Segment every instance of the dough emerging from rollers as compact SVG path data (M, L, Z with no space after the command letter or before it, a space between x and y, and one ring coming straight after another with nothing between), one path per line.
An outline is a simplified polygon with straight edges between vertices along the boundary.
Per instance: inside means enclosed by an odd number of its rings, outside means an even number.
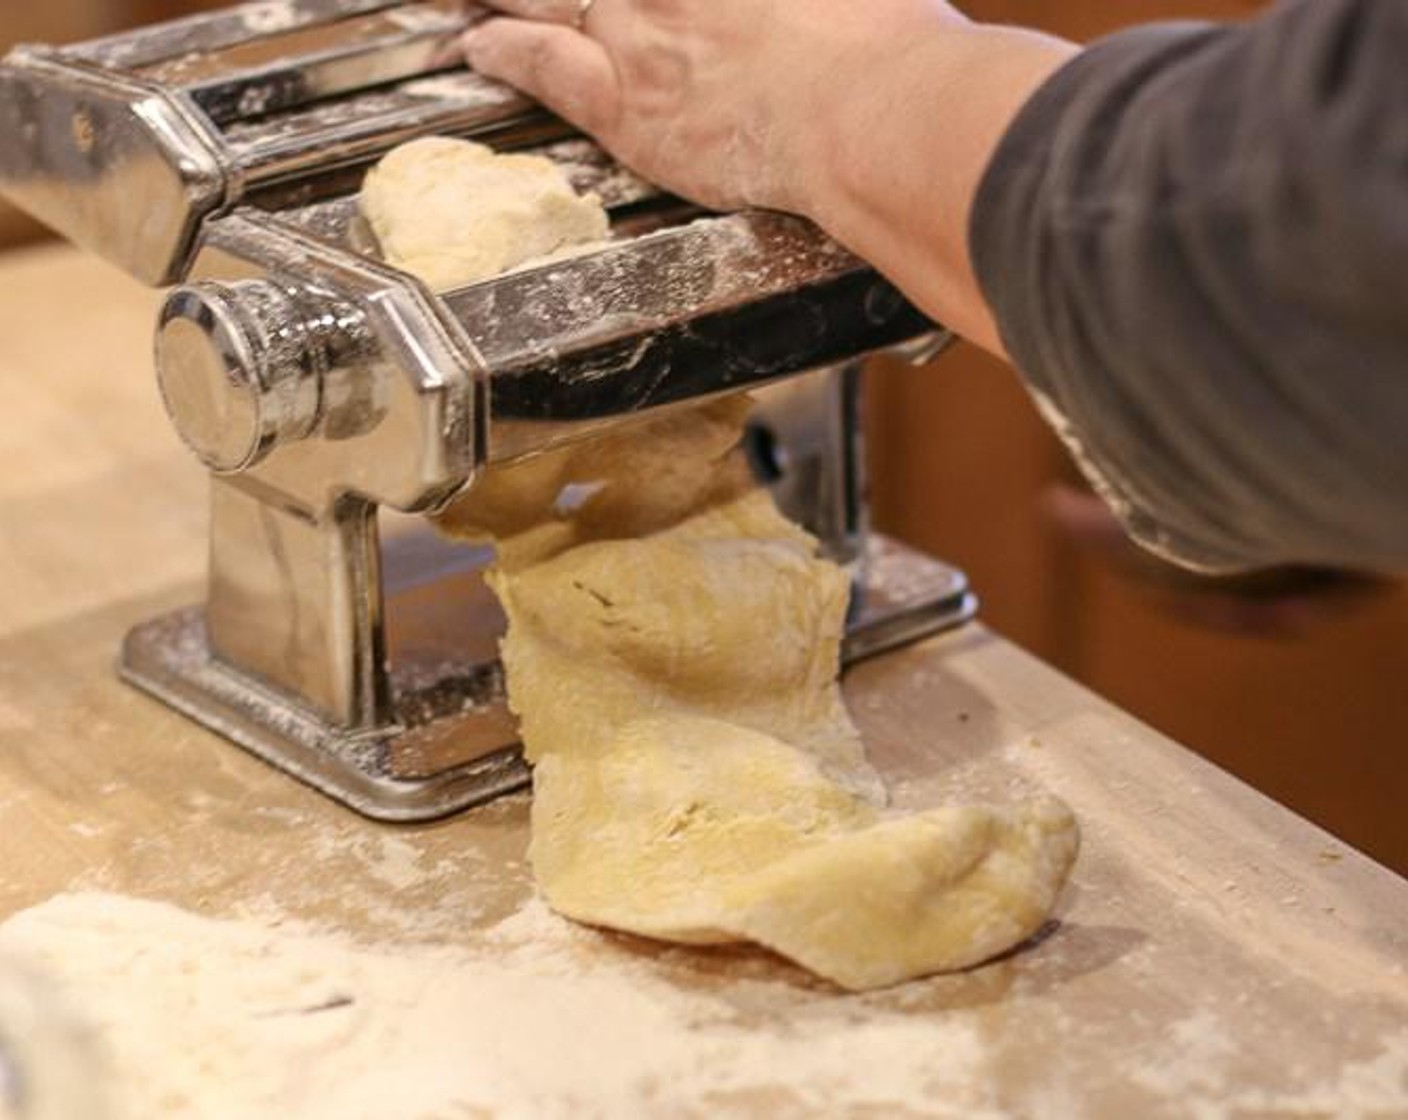
M540 531L526 550L510 539L491 581L510 619L502 651L513 705L534 770L531 858L538 884L553 908L580 921L688 944L754 941L847 988L860 991L978 963L1021 943L1047 919L1077 851L1078 832L1068 808L1051 798L1008 807L953 807L906 815L887 810L881 780L869 763L836 684L849 585L845 572L816 554L816 542L777 512L770 495L745 482L737 492L641 536L598 536L605 524L555 554L543 555ZM618 474L597 491L608 504L634 484ZM668 454L670 433L656 429L636 435Z
M497 154L483 144L443 137L427 137L399 146L386 155L365 177L360 198L361 210L376 237L384 257L439 290L465 286L566 248L605 239L608 229L606 213L595 196L579 196L555 164L539 155Z
M736 447L749 406L736 396L493 471L441 517L442 528L458 536L496 542L499 560L489 579L510 620L502 648L509 695L534 772L531 857L539 888L555 910L584 922L688 944L756 941L849 989L869 989L981 962L1029 938L1049 915L1076 855L1079 833L1069 809L1052 798L1005 807L948 807L903 816L886 808L883 783L867 759L836 682L850 583L844 570L818 555L816 540L779 513L767 492L757 487ZM570 242L577 225L566 221L535 244ZM397 237L382 237L393 264L423 272L416 259L396 256ZM462 197L447 202L454 214L467 213ZM537 192L535 172L523 190Z

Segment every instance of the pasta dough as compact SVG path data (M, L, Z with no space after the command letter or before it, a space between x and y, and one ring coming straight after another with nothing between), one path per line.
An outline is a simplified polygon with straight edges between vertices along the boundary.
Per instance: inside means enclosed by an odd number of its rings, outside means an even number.
M499 155L479 143L442 137L426 137L394 148L366 175L360 198L361 209L387 259L439 289L458 287L499 274L528 260L553 254L564 247L604 239L608 228L605 212L594 196L579 196L549 159L530 155Z
M531 857L538 882L552 907L578 920L686 943L756 940L848 988L865 989L979 962L1020 943L1046 920L1076 852L1077 832L1070 811L1052 799L1008 808L943 808L906 817L891 813L835 684L849 583L841 569L815 556L815 543L778 513L766 493L754 489L646 537L596 540L516 568L501 565L491 579L511 622L502 650L512 699L535 770Z
M953 806L903 817L885 809L885 792L845 708L836 679L850 582L752 481L736 448L748 404L734 397L493 471L441 518L447 532L496 542L499 562L489 578L510 620L502 650L510 697L534 771L531 859L549 905L577 920L686 943L757 941L850 989L866 989L983 961L1030 936L1048 916L1076 854L1079 833L1067 807L1051 798L1006 808ZM460 219L497 242L527 222L540 245L588 236L554 204L525 217L516 200L503 218L478 211L486 198L447 194L451 215L426 216L412 151L393 160L418 201L409 207L393 196L373 222L392 261L438 282L417 255L397 255L421 237L403 236L394 215L436 228ZM540 196L536 170L525 179L525 197ZM423 174L438 175L434 149Z

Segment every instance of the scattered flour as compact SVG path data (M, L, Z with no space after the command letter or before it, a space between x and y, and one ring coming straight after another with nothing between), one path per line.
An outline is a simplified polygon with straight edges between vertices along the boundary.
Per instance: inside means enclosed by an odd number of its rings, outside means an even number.
M367 862L370 874L382 884L395 890L403 890L414 886L424 879L424 873L421 867L421 851L414 845L389 834L378 834L378 849Z
M860 1018L844 998L815 1003L782 1032L751 1030L737 998L759 980L732 980L727 994L684 988L626 953L604 962L593 950L599 935L572 927L535 900L489 931L473 950L424 947L411 950L358 946L342 937L274 924L209 920L167 905L100 893L60 895L0 925L0 953L48 976L95 1033L115 1120L297 1116L302 1120L376 1118L701 1116L749 1100L832 1115L873 1108L877 1115L996 1115L962 1087L983 1063L983 1047L971 1027L938 1024L931 1016Z
M300 17L294 6L286 0L263 0L259 2L245 4L238 11L246 29L253 35L267 35L295 28L300 24Z
M0 731L10 731L21 732L33 729L35 722L32 715L0 696Z
M1400 1120L1408 1116L1408 1027L1385 1038L1378 1054L1365 1060L1346 1062L1334 1077L1300 1088L1277 1091L1241 1086L1235 1070L1240 1050L1223 1021L1212 1011L1203 1009L1171 1024L1157 1064L1138 1065L1132 1070L1134 1084L1154 1091L1161 1098L1180 1101L1181 1114L1191 1120L1247 1120L1333 1117L1337 1120Z
M445 1120L747 1116L1038 1118L1105 1115L1093 1102L1125 1100L1129 1115L1215 1120L1309 1117L1379 1120L1408 1116L1408 1027L1380 1034L1377 1044L1332 1067L1278 1070L1275 1089L1247 1084L1248 1051L1228 1009L1201 1006L1168 1023L1157 1046L1125 1042L1119 1012L1044 1019L1041 974L1059 954L1038 954L1010 988L1003 966L933 983L972 997L986 983L1004 1010L985 1017L981 999L934 1003L935 986L917 985L878 996L847 996L779 976L771 958L680 949L638 951L640 943L574 926L532 898L500 921L455 943L359 944L346 935L284 921L273 907L257 919L216 921L155 902L95 892L59 895L0 924L0 1071L16 1036L20 1041L8 1085L28 1088L27 1111L5 1112L6 1075L0 1072L0 1116L7 1120L227 1120L264 1115L319 1120ZM1027 1026L1006 1038L992 1026L1015 1017ZM1027 1068L1024 1055L1042 1055L1043 1074ZM394 846L384 854L393 867L407 854ZM82 1087L82 1107L58 1100Z

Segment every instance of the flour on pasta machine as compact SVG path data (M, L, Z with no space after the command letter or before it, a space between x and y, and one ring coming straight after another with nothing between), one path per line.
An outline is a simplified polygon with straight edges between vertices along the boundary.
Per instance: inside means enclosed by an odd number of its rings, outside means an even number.
M157 374L174 426L211 473L210 573L206 603L138 626L124 644L120 668L126 679L304 781L373 817L408 820L439 816L521 785L526 778L495 655L502 620L467 549L419 580L398 577L398 550L425 555L428 534L386 537L377 510L433 513L488 469L726 393L757 392L746 448L781 504L854 572L854 598L844 652L850 661L968 619L975 608L961 573L867 531L858 410L858 358L885 349L932 354L946 339L875 273L803 221L772 213L705 214L642 183L516 92L440 62L446 40L466 19L458 5L361 0L291 0L251 4L65 48L19 47L0 68L0 191L63 233L151 284L176 283L157 326ZM544 154L609 206L613 240L581 255L438 294L379 260L354 200L364 171L396 143L436 133Z

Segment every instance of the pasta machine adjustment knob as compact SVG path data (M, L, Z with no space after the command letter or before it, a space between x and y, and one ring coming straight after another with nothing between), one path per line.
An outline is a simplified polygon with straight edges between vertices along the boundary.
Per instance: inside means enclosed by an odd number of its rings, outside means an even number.
M321 417L322 375L328 363L322 337L337 316L311 305L307 293L264 280L249 280L226 285L204 282L178 287L168 298L160 315L156 343L156 365L160 389L167 410L181 438L207 467L219 473L237 473L255 465L279 444L303 438L312 432Z

